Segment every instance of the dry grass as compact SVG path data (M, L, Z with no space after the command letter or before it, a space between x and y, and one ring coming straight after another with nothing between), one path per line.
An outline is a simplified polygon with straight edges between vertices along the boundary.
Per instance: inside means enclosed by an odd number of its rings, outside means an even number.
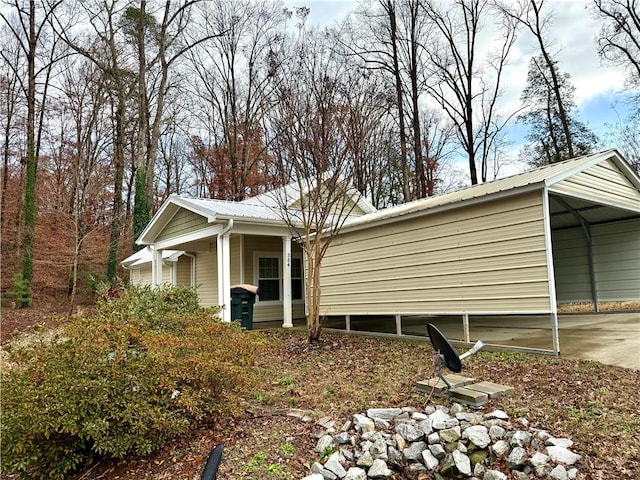
M618 301L619 302L599 302L599 310L602 312L608 312L629 311L640 310L640 301L626 301L622 302ZM560 304L558 308L559 313L577 313L594 312L594 305L590 302L577 302L579 303Z

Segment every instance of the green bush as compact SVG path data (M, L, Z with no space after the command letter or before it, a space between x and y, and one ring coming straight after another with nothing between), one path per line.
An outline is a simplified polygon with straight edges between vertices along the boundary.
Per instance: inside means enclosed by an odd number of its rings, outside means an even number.
M31 306L31 294L30 285L28 281L24 278L22 273L19 273L14 276L13 283L13 287L10 293L10 297L15 301L18 306Z
M184 431L190 425L209 416L228 412L238 403L235 396L247 380L247 368L253 364L256 347L251 335L235 324L221 323L216 316L217 310L198 308L196 293L181 286L156 290L148 288L127 288L120 292L120 297L101 301L96 317L71 320L60 335L10 350L9 359L12 366L2 376L1 462L3 471L14 471L30 478L62 478L86 462L102 457L123 458L129 455L143 455L162 447L170 437Z

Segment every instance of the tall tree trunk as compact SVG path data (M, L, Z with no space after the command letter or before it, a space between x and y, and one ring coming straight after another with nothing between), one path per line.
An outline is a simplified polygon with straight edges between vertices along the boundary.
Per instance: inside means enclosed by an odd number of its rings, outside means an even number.
M137 110L138 120L135 150L135 184L133 215L133 248L134 252L144 248L134 242L150 221L151 213L153 171L149 172L149 149L150 143L149 120L149 109L147 93L146 74L147 67L146 58L146 42L147 25L146 0L140 0L140 6L135 23L135 36L138 56L137 101Z
M126 100L125 93L123 88L119 88L117 95L117 103L115 115L115 120L116 132L114 142L114 187L112 217L110 227L110 238L107 271L107 278L109 282L113 283L116 277L119 242L121 231L122 197L122 189L125 165L124 156L125 128Z
M402 170L401 174L403 194L405 202L411 200L411 195L409 186L407 154L407 143L405 127L405 116L403 98L402 78L399 65L398 46L397 23L395 7L392 1L387 1L384 7L389 17L390 27L390 38L392 49L393 72L395 81L396 99L397 104L400 142L401 156L401 166Z
M24 234L22 242L22 276L27 288L27 292L20 305L22 308L29 307L32 302L33 256L35 225L36 203L35 197L36 187L37 161L35 139L35 112L36 106L35 97L36 93L35 70L35 61L37 41L35 26L35 1L31 0L29 4L29 33L27 58L28 64L27 119L27 146L26 175L24 189Z
M418 78L418 40L416 31L418 19L418 7L417 2L411 3L411 33L409 49L410 51L410 61L411 93L413 113L412 123L413 129L413 140L415 164L416 187L415 198L425 198L427 195L427 184L423 159L422 154L421 131L418 99L419 101Z
M574 152L572 135L569 126L568 116L566 110L562 96L560 84L554 62L547 50L545 46L540 15L540 10L542 6L542 0L539 5L536 0L530 0L530 4L535 16L535 25L524 23L534 35L539 44L540 50L551 76L551 86L555 97L555 101L557 105L563 132L566 140L568 154L570 158L574 158Z

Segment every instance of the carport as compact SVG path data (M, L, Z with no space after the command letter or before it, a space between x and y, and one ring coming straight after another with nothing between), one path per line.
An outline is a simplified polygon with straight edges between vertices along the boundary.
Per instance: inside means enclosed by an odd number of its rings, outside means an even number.
M514 325L529 333L524 336L499 336L496 347L530 348L528 339L538 333L537 325L544 321L549 346L535 349L543 353L560 354L560 327L558 321L558 303L592 302L596 311L600 301L639 300L640 291L640 179L616 150L609 150L506 178L376 212L347 223L328 249L322 264L321 281L321 311L328 319L328 324L351 330L377 332L383 319L383 330L411 336L412 323L425 327L424 318L453 321L461 328L453 338L467 343L477 338L475 331L492 322L496 331Z

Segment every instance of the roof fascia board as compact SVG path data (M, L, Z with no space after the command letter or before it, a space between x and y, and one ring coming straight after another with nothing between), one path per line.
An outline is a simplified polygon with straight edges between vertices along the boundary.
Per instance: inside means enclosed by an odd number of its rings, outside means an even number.
M621 169L623 173L634 185L640 191L640 176L628 163L616 149L611 153L615 153L612 159L617 166Z
M236 234L252 235L275 236L282 236L291 235L291 229L283 223L279 225L271 224L259 224L252 222L243 223L239 222L234 224L234 226L229 233Z
M222 231L224 227L220 224L216 224L194 232L151 244L158 250L169 249L174 246L207 238L218 236Z
M376 221L360 223L351 227L346 225L341 228L339 234L360 230L368 228L411 219L459 208L463 206L471 206L505 198L531 191L539 190L544 187L544 181L535 183L488 195L484 195L430 208L425 208L408 213L385 218ZM367 218L365 216L360 218Z
M250 223L256 225L279 226L285 226L286 224L284 220L280 219L269 219L250 217L245 216L227 215L218 215L217 218L219 220L232 220L240 222L245 222Z
M143 245L149 245L153 243L157 235L175 216L178 212L180 208L186 209L206 218L209 223L215 222L215 214L193 205L189 202L176 195L171 195L165 202L151 220L136 240L136 244ZM172 214L164 214L172 206L178 207ZM152 236L154 238L148 238Z
M189 199L185 199L181 197L175 196L173 200L175 204L181 207L191 211L206 218L209 223L213 223L216 219L216 213L203 206L192 203Z
M592 155L592 158L587 159L583 162L578 162L578 164L567 170L561 172L553 176L546 179L545 182L548 187L554 184L565 180L581 172L594 166L601 162L610 158L616 158L617 154L616 150L609 150Z
M357 206L363 210L365 214L369 213L373 213L377 211L377 210L369 200L357 190L353 188L349 188L349 194L350 198L354 203Z

